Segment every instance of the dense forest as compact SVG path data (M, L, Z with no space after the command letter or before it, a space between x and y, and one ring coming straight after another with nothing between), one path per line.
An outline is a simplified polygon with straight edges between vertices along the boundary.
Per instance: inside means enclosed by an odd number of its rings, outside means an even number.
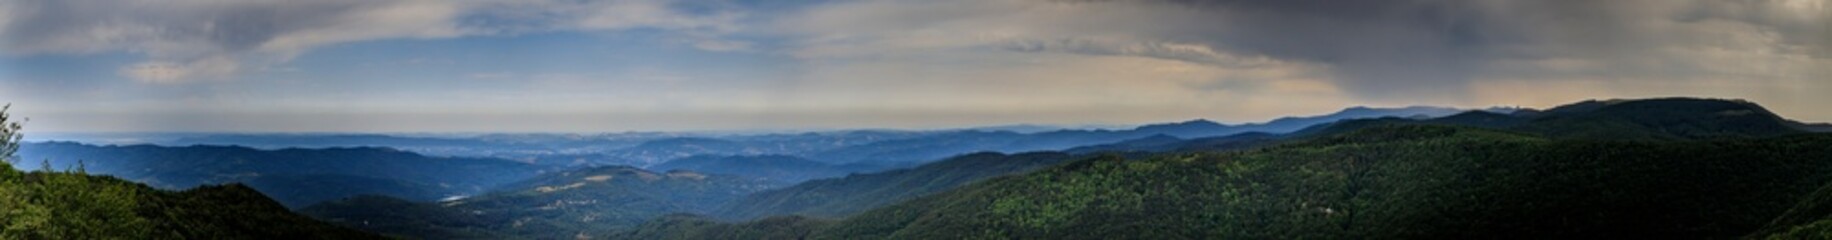
M632 239L851 239L1108 238L1112 237L1289 239L1294 238L1458 239L1477 238L1673 238L1688 239L1763 238L1788 239L1824 237L1831 222L1824 204L1832 171L1832 136L1780 117L1750 102L1674 97L1670 99L1588 101L1551 109L1508 112L1475 111L1438 118L1383 118L1340 121L1270 138L1257 134L1187 139L1163 136L1077 149L1081 152L1110 154L1072 161L1032 173L998 178L841 218L781 215L736 223L714 217L675 215L660 218L618 237Z
M1549 239L1596 238L1725 239L1753 234L1790 209L1809 215L1796 226L1775 226L1781 234L1812 231L1825 210L1813 208L1814 191L1832 177L1832 135L1818 134L1769 138L1698 141L1609 141L1548 139L1524 134L1458 127L1430 126L1392 126L1361 129L1348 133L1248 151L1175 154L1132 160L1111 156L1074 161L1029 174L1000 178L839 219L776 218L733 224L686 216L669 216L622 236L633 239L702 238L748 239L775 236L824 239L949 239L1014 238L1037 239L1135 237L1162 239L1211 238L1285 239L1302 238L1451 239L1488 238Z
M104 146L64 142L26 143L18 155L23 159L49 162L48 168L61 169L83 164L91 174L114 176L164 189L181 189L214 184L243 183L272 197L289 207L297 208L314 203L365 194L384 195L420 201L431 201L453 196L475 195L498 185L528 178L547 170L552 167L492 158L450 157L435 157L388 148L366 147L349 147L318 149L287 149L267 150L236 146L195 146L173 147L148 145ZM33 170L39 166L24 166Z
M84 166L79 165L63 170L46 170L23 172L13 168L19 161L13 154L19 147L22 126L0 109L0 161L0 186L0 235L0 239L371 239L381 239L380 236L327 224L291 212L276 202L245 186L237 184L204 186L182 191L166 191L112 177L88 175ZM40 169L51 169L49 161L41 162Z

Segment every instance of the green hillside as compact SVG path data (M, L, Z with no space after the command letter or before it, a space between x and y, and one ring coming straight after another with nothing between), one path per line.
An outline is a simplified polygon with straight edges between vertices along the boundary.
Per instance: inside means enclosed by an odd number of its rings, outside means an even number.
M51 167L59 169L77 165L79 161L86 166L91 174L113 176L165 189L182 189L211 184L245 183L292 208L357 195L384 195L420 201L431 201L450 196L478 194L489 188L534 176L551 168L497 158L433 157L395 149L367 147L346 148L265 150L234 146L190 146L176 147L145 145L103 146L65 142L25 143L19 152L19 157L32 160L49 159ZM29 169L39 166L20 166Z
M21 173L12 165L18 161L14 154L19 148L22 127L18 122L10 121L5 108L0 108L0 239L380 239L380 236L335 226L292 213L288 209L248 187L237 184L204 186L176 192L156 189L145 185L107 176L90 176L82 164L65 171L45 170ZM47 159L41 163L41 169L52 169Z
M20 172L0 163L0 225L4 225L4 231L0 231L0 239L331 239L379 239L379 236L339 227L298 215L250 188L240 185L205 186L179 192L159 190L144 185L106 176L92 176L79 172Z
M1745 239L1832 239L1832 184L1820 188L1808 196L1803 198L1792 208L1773 220L1760 231L1750 235Z
M1760 230L1832 178L1832 135L1804 135L1759 139L1730 139L1699 141L1607 141L1539 138L1531 135L1467 128L1431 126L1383 126L1273 147L1243 151L1168 155L1136 160L1108 157L1075 161L1028 174L1000 178L866 212L833 223L803 219L794 224L763 222L701 226L691 219L662 219L627 235L641 237L698 236L693 231L728 229L771 229L758 224L809 225L785 230L807 232L799 236L821 239L995 239L1132 238L1163 239L1210 238L1236 239L1355 238L1392 239L1620 239L1718 239L1742 237Z
M833 221L801 216L787 216L771 217L740 224L731 224L700 216L687 214L675 214L662 217L646 223L633 230L609 237L613 239L785 239L805 239L810 235L829 228Z

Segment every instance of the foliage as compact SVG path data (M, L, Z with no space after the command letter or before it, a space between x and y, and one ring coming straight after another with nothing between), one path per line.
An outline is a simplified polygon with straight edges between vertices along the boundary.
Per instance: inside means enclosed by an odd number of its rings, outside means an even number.
M272 196L289 207L299 207L323 201L364 194L386 195L421 201L430 201L454 195L474 195L496 186L534 176L546 167L494 158L433 157L393 149L367 147L349 148L263 150L237 146L200 146L170 147L146 145L118 146L101 146L73 143L28 143L19 155L31 159L49 159L51 167L64 168L76 166L79 160L93 174L114 176L166 189L181 189L213 184L244 183Z
M964 155L910 169L903 169L867 174L856 174L840 178L816 180L785 188L765 191L750 195L726 205L716 212L720 218L743 220L771 216L798 215L829 218L842 217L926 195L951 189L970 183L997 176L1024 172L1052 165L1070 159L1070 155L1051 152L1039 152L1010 155L995 153L983 153Z
M725 224L709 218L687 214L671 214L643 224L634 230L611 236L616 239L782 239L803 239L803 237L831 226L831 221L799 216L785 216L765 218L745 224Z
M207 186L181 192L165 191L110 177L89 176L78 172L34 172L15 175L0 184L0 223L4 223L4 231L0 231L0 239L205 239L228 238L251 239L371 239L377 236L327 224L289 212L286 208L246 187L238 185Z
M12 120L11 115L6 111L10 109L10 104L0 107L0 168L10 169L11 165L16 163L15 154L23 141L23 135L20 131L24 128L19 120Z
M48 170L25 173L10 168L0 168L0 239L374 239L378 236L327 224L294 214L251 189L239 185L207 186L181 192L164 191L112 177L89 175L79 166L69 171ZM18 123L8 121L4 109L0 109L0 125L9 126L0 131L0 149L8 150L0 158L11 158L10 151L18 146Z
M1723 139L1703 141L1611 141L1541 138L1530 135L1476 129L1414 125L1374 127L1272 147L1244 151L1168 154L1133 161L1111 156L1071 162L1024 175L1002 177L851 216L796 237L819 239L1052 239L1113 238L1176 239L1204 238L1233 239L1371 238L1376 239L1449 239L1734 238L1757 231L1832 177L1832 135L1804 135L1759 139ZM757 221L723 226L673 227L687 231L756 227ZM1823 234L1825 222L1811 222L1788 233ZM651 236L697 236L690 232L659 234L649 229L637 229Z

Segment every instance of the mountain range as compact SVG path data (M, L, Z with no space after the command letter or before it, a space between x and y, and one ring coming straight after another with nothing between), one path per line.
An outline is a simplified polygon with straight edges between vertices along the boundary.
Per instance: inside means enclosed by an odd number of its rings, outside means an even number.
M1117 152L1160 152L1151 154L1103 155L1066 162L1032 172L994 178L851 215L831 216L782 215L738 222L691 215L667 215L617 237L631 239L872 239L1237 238L1260 239L1327 238L1469 239L1474 238L1564 239L1575 238L1822 238L1829 208L1821 207L1832 168L1832 135L1808 132L1752 103L1730 100L1673 98L1583 102L1542 111L1472 112L1437 118L1387 118L1339 121L1222 150L1160 147L1165 143L1267 138L1230 136L1185 140L1169 136L1148 137L1128 146L1154 146Z
M586 168L546 174L506 185L480 196L437 202L417 202L381 196L360 196L317 204L301 209L302 213L349 227L393 235L421 238L484 238L489 239L522 238L548 239L603 236L626 230L646 220L672 213L708 213L721 204L750 193L780 186L770 182L735 176L682 171L654 172L627 166Z
M1832 214L1823 203L1832 192L1832 137L1824 125L1791 121L1749 101L1717 99L1662 98L1584 101L1546 109L1352 108L1322 116L1283 118L1264 123L1231 125L1199 120L1114 130L1034 129L1025 132L979 129L936 131L843 131L797 134L723 135L714 134L508 135L374 138L378 144L418 144L414 138L449 138L410 147L481 145L491 156L432 156L388 147L270 148L215 146L92 145L60 142L26 144L19 157L47 160L4 184L49 184L41 179L68 179L114 189L88 195L48 187L34 188L31 199L71 199L102 204L42 204L42 208L148 219L197 219L198 234L176 230L180 225L128 225L149 229L116 236L246 236L301 231L366 238L345 228L407 238L454 239L892 239L1221 238L1225 239L1358 238L1451 239L1488 238L1739 238L1792 239L1825 237ZM184 195L226 196L205 201L300 228L261 228L221 220L232 215L159 198L201 199ZM79 230L36 231L32 233L72 234L110 227L80 222L59 223ZM285 212L287 207L332 224L322 224ZM41 223L8 221L25 229Z
M889 166L907 166L973 152L990 151L1010 153L1059 150L1090 145L1112 143L1156 135L1163 135L1189 139L1251 132L1284 133L1315 124L1347 119L1387 117L1436 117L1460 112L1454 108L1416 106L1399 108L1353 107L1325 115L1281 118L1266 122L1230 125L1201 119L1175 123L1151 124L1129 128L1107 126L1099 128L1074 128L1033 125L1018 125L933 131L857 130L762 134L637 132L592 134L213 134L202 133L133 135L94 137L96 141L115 142L137 139L143 144L171 147L196 146L240 146L262 150L277 150L291 148L388 148L441 157L501 158L533 164L566 167L624 165L647 167L680 158L704 155L727 156L786 155L833 164L865 163Z
M833 218L848 216L859 212L950 189L989 178L1028 171L1048 166L1071 159L1071 155L1052 152L1037 152L1011 155L995 153L978 153L959 156L911 168L864 174L854 174L839 178L824 179L807 182L788 187L758 192L725 204L710 214L723 219L744 220L773 216L796 215Z
M278 203L245 186L236 184L203 186L181 191L162 190L112 177L88 175L82 171L45 171L19 172L6 163L0 163L0 239L385 239L378 235L332 225L290 212ZM10 139L0 139L0 145L8 145Z
M475 195L498 185L528 178L552 168L501 159L458 157L431 157L399 150L369 147L348 148L263 150L244 147L209 146L165 147L148 145L102 146L63 142L23 144L18 154L18 158L41 160L43 166L27 169L32 170L84 168L91 174L112 176L165 189L182 189L215 184L244 183L291 207L301 207L308 204L362 194L379 194L420 201L431 201L449 197Z

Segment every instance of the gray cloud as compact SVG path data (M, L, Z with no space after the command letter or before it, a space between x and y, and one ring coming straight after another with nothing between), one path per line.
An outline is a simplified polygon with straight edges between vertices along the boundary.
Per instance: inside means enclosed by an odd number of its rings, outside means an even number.
M787 21L809 36L812 55L987 45L1018 52L1066 52L1097 55L1122 55L1170 59L1227 66L1249 66L1266 60L1323 64L1339 85L1361 98L1397 98L1447 101L1470 100L1467 89L1484 80L1559 79L1587 78L1614 81L1783 81L1806 76L1822 76L1832 56L1832 12L1824 0L1645 0L1611 1L1562 0L1542 1L1481 0L1469 1L1417 0L1336 1L1320 0L1261 1L1256 0L1066 1L997 0L991 1L927 1L917 4L906 1L861 1L814 9L801 18ZM827 45L876 45L844 48ZM1002 41L966 41L989 38Z
M1331 66L1339 81L1357 93L1372 97L1415 96L1421 93L1457 94L1471 82L1492 78L1533 77L1524 75L1577 76L1658 81L1681 81L1691 79L1763 81L1776 76L1754 76L1740 73L1758 70L1725 65L1750 60L1781 61L1772 64L1800 64L1826 66L1827 51L1832 49L1832 14L1825 1L1810 0L1642 1L1594 1L1572 0L1538 1L1444 1L1434 0L1322 1L1299 0L1295 1L1169 1L1210 13L1204 18L1182 23L1192 31L1160 37L1196 39L1217 48L1244 54L1260 54L1279 59L1316 62ZM1511 64L1549 61L1590 65L1577 67L1536 64Z
M767 59L769 62L656 64L653 70L667 76L572 75L581 69L455 69L488 80L509 77L488 87L439 86L338 93L339 86L298 91L255 81L181 87L111 86L114 94L166 90L179 97L219 92L252 96L200 97L192 102L149 100L149 104L226 115L276 107L278 111L341 112L347 114L398 112L430 107L445 112L476 112L479 115L641 113L655 108L716 115L730 113L820 112L824 119L801 119L790 113L783 122L845 122L870 127L859 115L952 114L948 123L971 124L976 121L1070 123L1159 121L1191 118L1252 121L1293 114L1325 112L1347 105L1547 106L1586 98L1685 96L1748 98L1807 119L1832 119L1832 113L1818 109L1832 100L1832 6L1827 0L845 0L782 4L756 9L726 1L608 0L0 0L0 56L129 52L147 57L115 71L145 83L174 84L233 79L237 73L283 63L300 54L328 45L386 39L435 39L552 32L614 32L636 28L667 34L665 43L727 53L707 54L696 59ZM55 96L29 86L0 88L14 95ZM381 97L387 91L433 92L400 98L348 100L356 97ZM318 109L260 99L277 92ZM455 103L441 93L462 93L487 97ZM278 91L203 90L230 85ZM247 109L218 110L211 102L234 102ZM771 74L747 74L734 68L769 68ZM383 106L352 113L342 105ZM631 84L603 79L665 79ZM744 121L746 114L701 118ZM122 108L101 102L71 108ZM311 69L304 79L341 69ZM671 55L617 56L673 60ZM689 117L645 120L673 124ZM590 62L594 56L572 56L568 61ZM96 115L132 116L146 113L97 113ZM587 122L569 128L596 129ZM402 117L401 123L430 119Z
M1276 61L1262 56L1237 56L1215 51L1206 45L1165 42L1125 42L1105 41L1097 39L1066 38L1053 40L1027 39L1014 39L1003 43L1000 49L1023 52L1060 52L1096 55L1137 56L1177 60L1233 68L1248 68L1268 65Z
M650 28L680 30L707 41L716 41L719 34L730 30L738 15L725 12L690 14L674 8L671 0L604 1L525 1L355 0L294 1L263 0L243 1L185 0L164 1L144 0L27 0L0 2L0 53L15 55L54 54L83 54L122 51L146 55L147 61L121 68L121 75L151 83L176 83L229 78L246 66L263 66L287 60L310 49L330 44L386 39L451 37L553 31L599 31ZM711 47L732 48L742 44L720 41L706 43Z

